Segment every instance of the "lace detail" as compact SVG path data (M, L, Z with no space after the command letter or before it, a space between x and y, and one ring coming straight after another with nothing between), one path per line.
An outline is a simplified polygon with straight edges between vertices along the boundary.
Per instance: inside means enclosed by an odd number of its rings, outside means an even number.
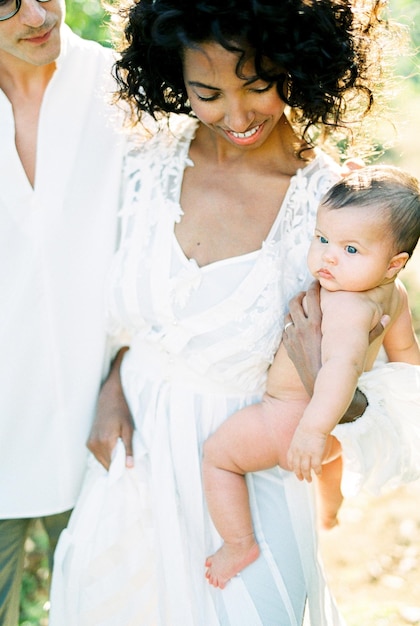
M190 259L187 265L177 275L170 279L170 297L175 307L181 308L185 307L193 291L197 290L201 284L201 280L202 280L200 268L194 259Z
M110 329L125 327L152 342L160 342L167 351L182 355L200 374L220 383L225 381L247 391L264 389L267 367L272 361L281 339L284 315L290 298L308 284L309 276L306 266L306 258L309 241L313 233L315 214L319 200L327 189L338 177L338 169L327 156L320 152L315 159L292 178L287 195L269 235L259 251L202 268L184 257L175 239L174 226L184 216L179 201L184 169L193 165L188 156L189 145L195 133L197 122L189 118L179 118L169 129L165 128L127 157L126 170L126 201L122 211L123 241L114 265L109 303Z
M246 577L234 577L222 594L214 595L203 575L204 558L221 544L205 508L201 477L202 446L205 439L233 412L260 399L265 385L266 372L281 338L283 316L290 296L300 289L307 278L306 251L312 233L315 211L327 181L333 179L333 166L322 153L292 179L282 207L261 250L201 267L186 258L175 239L174 226L183 217L179 199L184 169L192 165L187 152L197 124L191 119L180 119L176 128L166 128L127 157L127 186L122 219L123 240L109 282L108 306L112 327L128 327L133 339L121 367L121 379L141 446L135 450L134 480L148 485L146 501L156 542L150 542L142 527L134 524L135 540L128 543L117 522L114 534L106 532L104 555L109 558L109 545L117 547L118 561L140 575L140 582L121 597L122 615L127 615L127 595L134 623L148 624L151 608L157 612L159 623L189 626L217 626L221 623L260 626L269 623L299 623L306 595L313 623L322 626L342 623L324 589L322 573L317 563L313 532L314 524L307 484L298 483L293 475L278 468L248 476L250 502L259 544L264 546L259 564L250 567ZM100 525L113 519L128 496L131 512L134 499L119 488L117 508L106 487L104 508L88 497L100 514ZM92 595L101 611L104 585L97 585ZM109 587L115 590L121 579L112 567ZM73 544L64 559L66 566L75 554ZM83 569L86 561L83 549L76 554ZM81 603L91 609L93 601L84 594ZM140 594L144 580L153 581L146 590L146 596ZM142 558L133 558L132 545L138 546ZM68 605L81 610L78 598ZM145 521L142 509L133 519ZM100 574L108 582L108 571ZM83 517L79 527L84 532Z

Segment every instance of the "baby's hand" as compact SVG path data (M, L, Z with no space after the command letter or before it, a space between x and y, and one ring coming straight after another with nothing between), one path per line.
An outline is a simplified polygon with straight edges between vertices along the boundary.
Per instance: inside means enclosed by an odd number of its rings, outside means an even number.
M327 436L325 433L308 428L301 422L298 426L292 439L287 456L287 460L290 468L296 475L299 480L307 479L308 483L312 481L312 470L316 475L320 475L322 471L322 460L325 448Z

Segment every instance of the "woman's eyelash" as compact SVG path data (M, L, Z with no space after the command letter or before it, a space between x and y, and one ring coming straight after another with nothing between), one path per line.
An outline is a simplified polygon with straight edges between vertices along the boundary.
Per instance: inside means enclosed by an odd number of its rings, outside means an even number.
M218 98L220 94L216 94L211 96L204 96L197 93L195 94L198 100L205 102L210 102L215 100L218 99ZM268 91L273 87L274 83L271 83L261 88L250 88L250 92L251 91L258 94L259 93L264 93Z
M217 94L213 96L206 96L208 97L201 96L198 94L196 94L196 97L201 101L208 102L216 100L219 96L218 94Z
M254 88L251 90L257 93L263 93L268 91L273 87L274 83L269 83L269 84L262 88Z

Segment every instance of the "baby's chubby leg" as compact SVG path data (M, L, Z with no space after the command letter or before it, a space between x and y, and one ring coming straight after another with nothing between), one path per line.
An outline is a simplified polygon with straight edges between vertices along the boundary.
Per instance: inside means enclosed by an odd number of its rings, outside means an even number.
M223 546L213 555L206 559L206 576L211 584L222 589L228 580L259 557L259 549L254 536L247 488L244 475L249 472L264 470L279 465L287 469L286 458L290 441L303 410L302 403L283 402L265 393L261 403L248 406L230 416L206 442L204 446L203 465L203 480L209 511L216 527L224 542Z
M330 434L327 439L327 443L324 456L321 475L317 477L316 481L318 497L319 519L321 527L325 529L330 529L338 524L338 512L341 506L343 499L341 491L342 465L342 454L341 446L337 439Z

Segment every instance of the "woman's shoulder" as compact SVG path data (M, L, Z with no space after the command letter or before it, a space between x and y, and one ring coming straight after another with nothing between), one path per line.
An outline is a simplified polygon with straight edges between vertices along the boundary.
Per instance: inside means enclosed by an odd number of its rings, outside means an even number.
M330 186L339 180L342 176L341 166L330 156L322 150L317 148L315 151L315 158L306 165L302 167L299 173L313 184L317 182L326 184Z
M296 217L306 215L312 216L316 213L320 200L324 195L341 177L339 165L330 157L320 150L316 150L315 157L297 170L295 175L292 177L288 193L286 197L285 206L293 212Z
M183 115L173 115L168 117L155 119L150 116L144 116L141 121L129 131L128 140L128 154L131 156L153 153L163 154L170 150L171 152L179 148L182 144L189 143L194 136L196 129L198 123L196 119Z
M150 172L160 170L168 166L172 169L179 166L183 170L188 153L190 143L196 131L197 121L184 115L174 115L169 118L155 120L150 117L145 118L135 127L130 130L128 135L124 169L124 177L131 176L133 172Z

